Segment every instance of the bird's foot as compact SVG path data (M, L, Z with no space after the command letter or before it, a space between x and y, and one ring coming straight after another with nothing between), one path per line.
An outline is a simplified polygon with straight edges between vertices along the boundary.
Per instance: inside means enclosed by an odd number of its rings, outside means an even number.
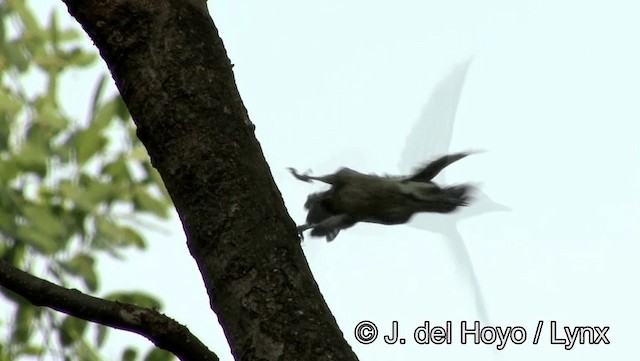
M311 178L309 174L312 171L308 170L305 174L299 174L295 168L290 167L288 168L287 168L296 179L306 182L311 182L312 179Z

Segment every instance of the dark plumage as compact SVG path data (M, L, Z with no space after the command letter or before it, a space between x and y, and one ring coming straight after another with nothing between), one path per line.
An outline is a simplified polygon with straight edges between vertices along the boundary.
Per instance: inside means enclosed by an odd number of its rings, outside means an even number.
M317 180L333 185L329 190L309 195L304 208L308 210L306 224L297 227L300 234L310 228L312 236L325 236L328 241L332 241L342 229L348 228L359 222L367 222L391 225L406 223L415 213L422 212L449 213L469 203L472 187L468 185L460 185L441 188L431 180L450 164L467 156L470 153L458 153L441 157L416 170L413 174L405 177L384 177L360 173L348 168L342 168L333 174L317 177L298 174L294 168L288 168L297 179L307 182Z

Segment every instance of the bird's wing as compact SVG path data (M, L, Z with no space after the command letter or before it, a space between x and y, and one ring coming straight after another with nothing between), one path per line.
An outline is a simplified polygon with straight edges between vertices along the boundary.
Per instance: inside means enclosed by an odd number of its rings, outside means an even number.
M448 75L438 83L407 139L399 164L400 171L406 174L417 164L431 158L448 153L453 131L456 113L463 86L471 59L456 65ZM457 217L438 218L439 222L434 223L432 218L427 221L427 216L423 216L421 221L414 221L409 224L420 229L432 231L436 228L446 237L458 269L466 281L471 285L475 298L476 307L479 317L485 320L488 318L480 286L464 241L457 229ZM451 163L444 160L445 166Z
M403 174L408 174L416 165L433 158L448 153L453 132L454 122L460 97L471 59L456 65L448 75L437 84L432 93L419 118L414 125L408 137L400 159L399 168Z
M453 257L456 261L458 273L472 288L475 301L476 311L482 324L488 324L490 320L489 320L483 293L471 260L469 253L462 237L456 228L453 231L448 233L448 240Z

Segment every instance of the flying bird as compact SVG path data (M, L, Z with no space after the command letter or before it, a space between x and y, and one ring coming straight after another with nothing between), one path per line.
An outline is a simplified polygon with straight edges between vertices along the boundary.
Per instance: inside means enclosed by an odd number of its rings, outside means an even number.
M469 153L457 153L443 156L420 167L408 176L380 176L360 173L349 168L342 168L335 173L317 177L299 174L295 169L289 168L292 174L301 181L310 182L315 180L330 184L332 186L329 190L309 195L304 207L308 210L306 223L297 227L300 235L306 230L311 229L311 236L326 237L327 241L333 241L340 231L348 228L359 222L367 222L388 225L406 224L416 213L424 212L441 213L449 213L469 204L473 187L468 184L442 187L433 182L433 178L447 166L469 155Z
M400 172L408 169L417 161L434 155L448 152L453 135L454 126L457 110L467 73L471 61L470 59L455 66L450 73L437 84L418 119L407 138L406 144L399 163ZM456 267L460 276L471 286L475 297L475 303L478 314L485 324L488 320L488 315L481 287L473 265L472 259L464 240L458 229L458 221L492 212L510 211L510 208L495 202L485 193L478 188L474 194L474 203L472 207L468 207L447 217L438 217L427 215L416 217L408 225L415 228L439 233L446 237L446 242L456 263Z

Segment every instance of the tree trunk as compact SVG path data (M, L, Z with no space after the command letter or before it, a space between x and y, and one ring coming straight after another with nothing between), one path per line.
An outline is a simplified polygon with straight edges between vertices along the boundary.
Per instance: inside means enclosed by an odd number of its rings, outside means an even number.
M147 148L153 165L158 169L173 200L185 230L189 249L200 269L210 300L211 308L218 316L236 360L356 360L356 356L344 339L313 278L300 246L294 223L289 216L267 165L236 86L231 64L204 0L64 0L70 12L82 25L100 51L137 126L137 134ZM185 307L190 298L185 294Z

